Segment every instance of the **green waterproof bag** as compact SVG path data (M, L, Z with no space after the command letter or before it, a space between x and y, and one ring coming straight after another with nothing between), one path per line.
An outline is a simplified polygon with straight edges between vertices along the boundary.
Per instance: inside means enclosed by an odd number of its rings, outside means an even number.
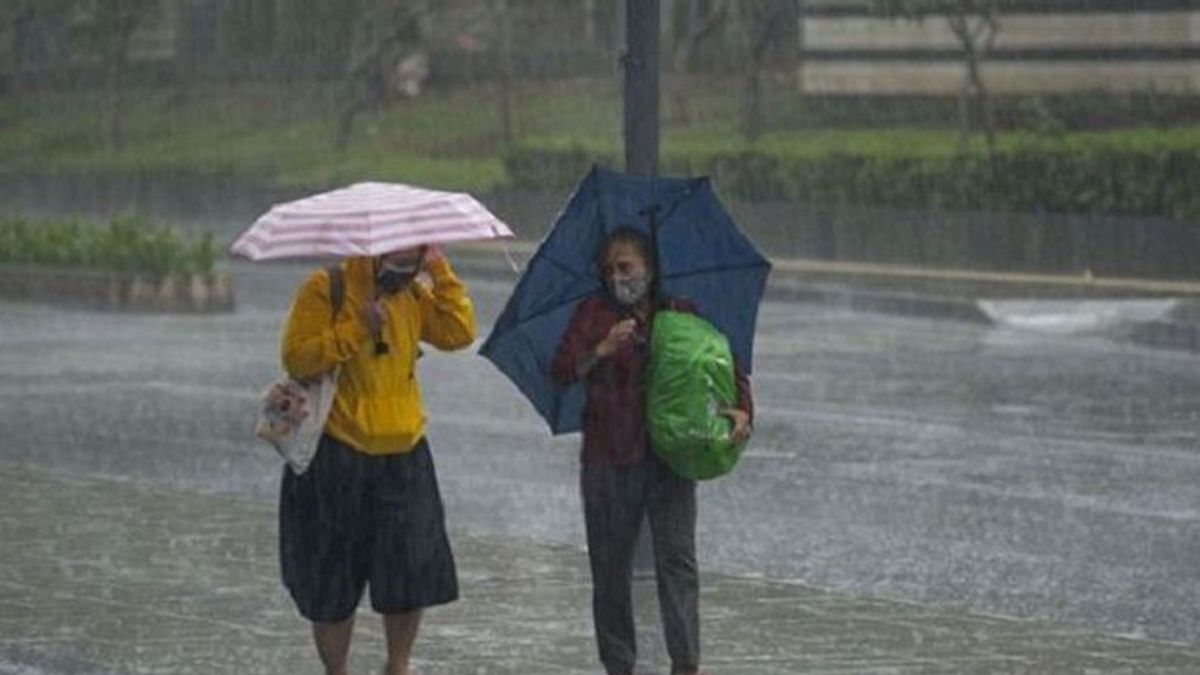
M733 357L727 339L711 324L696 315L672 311L659 311L655 316L652 334L647 394L647 415L652 446L656 454L679 475L694 480L711 479L728 473L738 461L742 448L731 440L732 422L718 412L736 404L737 394Z

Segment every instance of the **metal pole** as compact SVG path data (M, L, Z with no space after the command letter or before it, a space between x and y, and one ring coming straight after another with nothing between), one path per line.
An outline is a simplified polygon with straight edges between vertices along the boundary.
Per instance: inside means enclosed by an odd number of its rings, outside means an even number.
M624 126L625 170L629 173L653 177L657 171L659 148L659 58L660 0L626 0L626 39L624 97Z
M625 169L627 173L651 177L656 176L658 165L659 135L659 68L660 0L626 0L626 49L624 59L624 128ZM645 579L653 575L654 561L649 535L649 522L643 517L634 553L634 575Z

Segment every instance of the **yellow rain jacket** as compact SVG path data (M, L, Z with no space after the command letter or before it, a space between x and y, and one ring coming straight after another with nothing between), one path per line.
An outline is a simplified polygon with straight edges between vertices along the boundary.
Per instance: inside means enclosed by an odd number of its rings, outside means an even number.
M404 290L383 300L386 314L382 337L389 347L387 354L377 355L363 316L365 306L374 296L374 261L370 258L351 258L343 263L345 294L336 321L332 321L330 279L323 269L310 276L297 293L282 337L282 357L285 370L293 377L303 380L321 375L341 364L337 392L325 429L327 433L367 454L381 455L410 452L424 434L426 421L415 371L421 340L443 350L463 349L474 342L477 330L473 307L465 287L444 258L431 264L432 290L416 280Z

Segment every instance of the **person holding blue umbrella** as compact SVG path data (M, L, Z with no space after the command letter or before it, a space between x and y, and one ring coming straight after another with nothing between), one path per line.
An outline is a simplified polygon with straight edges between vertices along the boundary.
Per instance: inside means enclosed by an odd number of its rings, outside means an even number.
M706 179L646 179L593 168L529 264L481 352L508 375L558 433L583 430L580 480L593 582L593 615L600 660L609 674L632 674L637 656L632 604L633 549L643 517L650 521L660 608L673 673L698 674L700 661L696 540L696 482L674 472L653 453L646 428L645 379L650 356L649 342L656 313L665 310L702 315L727 336L738 366L737 401L721 412L729 418L736 442L750 435L753 410L747 375L755 318L769 266L721 209ZM659 211L664 215L656 228L652 222Z
M696 558L696 483L675 473L648 448L644 390L649 352L647 346L658 299L652 294L654 270L649 239L634 229L618 229L601 246L600 263L606 292L580 302L569 324L552 367L553 378L565 387L583 381L586 393L581 478L589 557L593 581L593 617L601 661L610 675L632 673L636 654L631 585L634 547L642 520L647 516L651 528L658 593L666 642L674 673L698 673L699 661L698 568ZM721 411L733 421L733 436L739 442L750 435L751 405L748 380L744 375L738 378L738 406ZM696 313L696 304L684 299L663 299L664 309Z

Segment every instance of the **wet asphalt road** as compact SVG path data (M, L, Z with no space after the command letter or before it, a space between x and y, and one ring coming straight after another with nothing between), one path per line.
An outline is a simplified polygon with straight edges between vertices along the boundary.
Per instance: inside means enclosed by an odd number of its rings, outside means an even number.
M1200 643L1200 358L1124 345L1096 335L1055 335L957 323L878 317L807 304L767 303L761 312L754 381L759 413L754 444L735 475L701 487L700 560L705 569L803 582L820 587L1066 622L1111 633ZM273 498L280 473L273 454L250 438L257 392L277 374L277 335L290 295L308 268L292 265L234 266L238 312L208 317L119 315L0 303L0 459L189 489ZM526 536L549 542L583 543L576 484L577 437L551 438L525 401L486 361L472 354L428 355L420 367L444 496L453 525L483 534ZM482 326L494 319L511 287L502 281L471 281Z

